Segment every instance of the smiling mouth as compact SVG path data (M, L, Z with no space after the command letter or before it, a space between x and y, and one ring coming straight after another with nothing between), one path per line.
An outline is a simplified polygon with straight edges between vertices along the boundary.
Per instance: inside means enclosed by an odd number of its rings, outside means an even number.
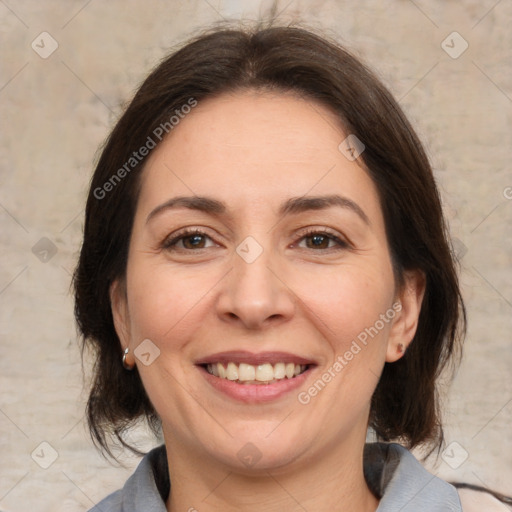
M266 363L255 365L244 363L240 363L230 362L226 364L219 362L217 363L210 363L203 366L209 374L219 378L235 382L241 384L250 384L255 385L270 384L287 379L292 379L302 374L308 369L310 365L279 362L274 364Z

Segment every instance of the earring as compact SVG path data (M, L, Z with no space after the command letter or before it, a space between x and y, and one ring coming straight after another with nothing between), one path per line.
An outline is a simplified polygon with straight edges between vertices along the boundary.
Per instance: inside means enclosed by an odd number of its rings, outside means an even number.
M135 365L133 364L131 365L127 363L126 358L126 357L129 352L129 348L126 348L124 351L122 358L122 362L123 366L125 369L130 371L133 370L133 369Z
M404 353L404 345L401 343L399 343L397 347L397 349L400 354Z

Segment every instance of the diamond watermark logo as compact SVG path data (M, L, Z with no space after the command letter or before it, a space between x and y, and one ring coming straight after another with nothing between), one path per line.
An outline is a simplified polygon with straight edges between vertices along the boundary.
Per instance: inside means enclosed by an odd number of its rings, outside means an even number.
M450 443L442 453L441 456L445 463L453 469L457 469L466 461L470 454L457 442L455 441Z
M160 355L160 350L150 339L146 339L138 345L134 351L135 356L146 366L151 365Z
M31 458L43 469L47 469L56 461L58 457L58 453L48 442L44 441L35 448L31 454Z
M46 59L50 57L57 49L59 45L58 43L48 32L44 31L37 36L32 42L31 47L41 58Z
M441 48L453 59L457 59L466 51L469 46L468 42L457 32L455 31L450 34L443 40L441 44Z
M461 261L467 252L468 250L467 246L459 239L456 237L452 237L451 241L453 250L455 256L458 261Z
M354 134L350 134L347 138L342 141L338 147L339 151L350 161L356 160L365 150L365 146L361 140Z
M262 455L261 451L252 443L248 442L237 452L237 456L242 463L248 467L252 467L261 459Z
M263 252L263 248L252 236L248 236L237 246L236 250L237 254L249 264L254 262Z
M42 263L46 263L52 259L58 251L57 247L51 240L46 237L42 237L32 248L32 252Z

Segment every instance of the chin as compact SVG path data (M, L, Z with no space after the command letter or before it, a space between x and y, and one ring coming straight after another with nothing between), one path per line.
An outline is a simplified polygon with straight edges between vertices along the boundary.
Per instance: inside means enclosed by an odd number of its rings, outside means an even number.
M276 428L277 422L272 422L272 429L266 424L262 426L260 421L248 426L245 421L245 425L239 425L238 429L231 431L232 437L223 432L222 440L208 439L208 446L205 447L212 457L228 467L234 468L238 472L249 474L256 474L260 471L272 471L292 465L307 449L308 437L302 429L298 428L293 431L289 428Z

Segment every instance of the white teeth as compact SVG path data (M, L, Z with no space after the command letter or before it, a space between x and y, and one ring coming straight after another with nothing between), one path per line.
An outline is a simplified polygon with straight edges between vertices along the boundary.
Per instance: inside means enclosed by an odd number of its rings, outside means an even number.
M274 365L274 378L277 379L282 379L286 376L285 369L285 364L283 363L278 363Z
M275 364L265 363L256 366L244 363L237 364L233 362L229 362L226 367L221 363L208 364L206 368L209 373L217 377L234 381L253 384L260 383L267 383L286 378L290 379L303 373L307 368L307 366L281 362Z
M268 363L264 363L266 364L259 365L257 366L255 379L258 381L262 382L266 382L270 381L274 379L274 370L272 365Z
M238 366L231 362L227 364L226 375L226 376L228 380L238 380L239 377L238 372Z
M239 380L242 381L246 381L255 380L256 378L256 371L254 367L254 366L248 364L242 363L239 366Z

